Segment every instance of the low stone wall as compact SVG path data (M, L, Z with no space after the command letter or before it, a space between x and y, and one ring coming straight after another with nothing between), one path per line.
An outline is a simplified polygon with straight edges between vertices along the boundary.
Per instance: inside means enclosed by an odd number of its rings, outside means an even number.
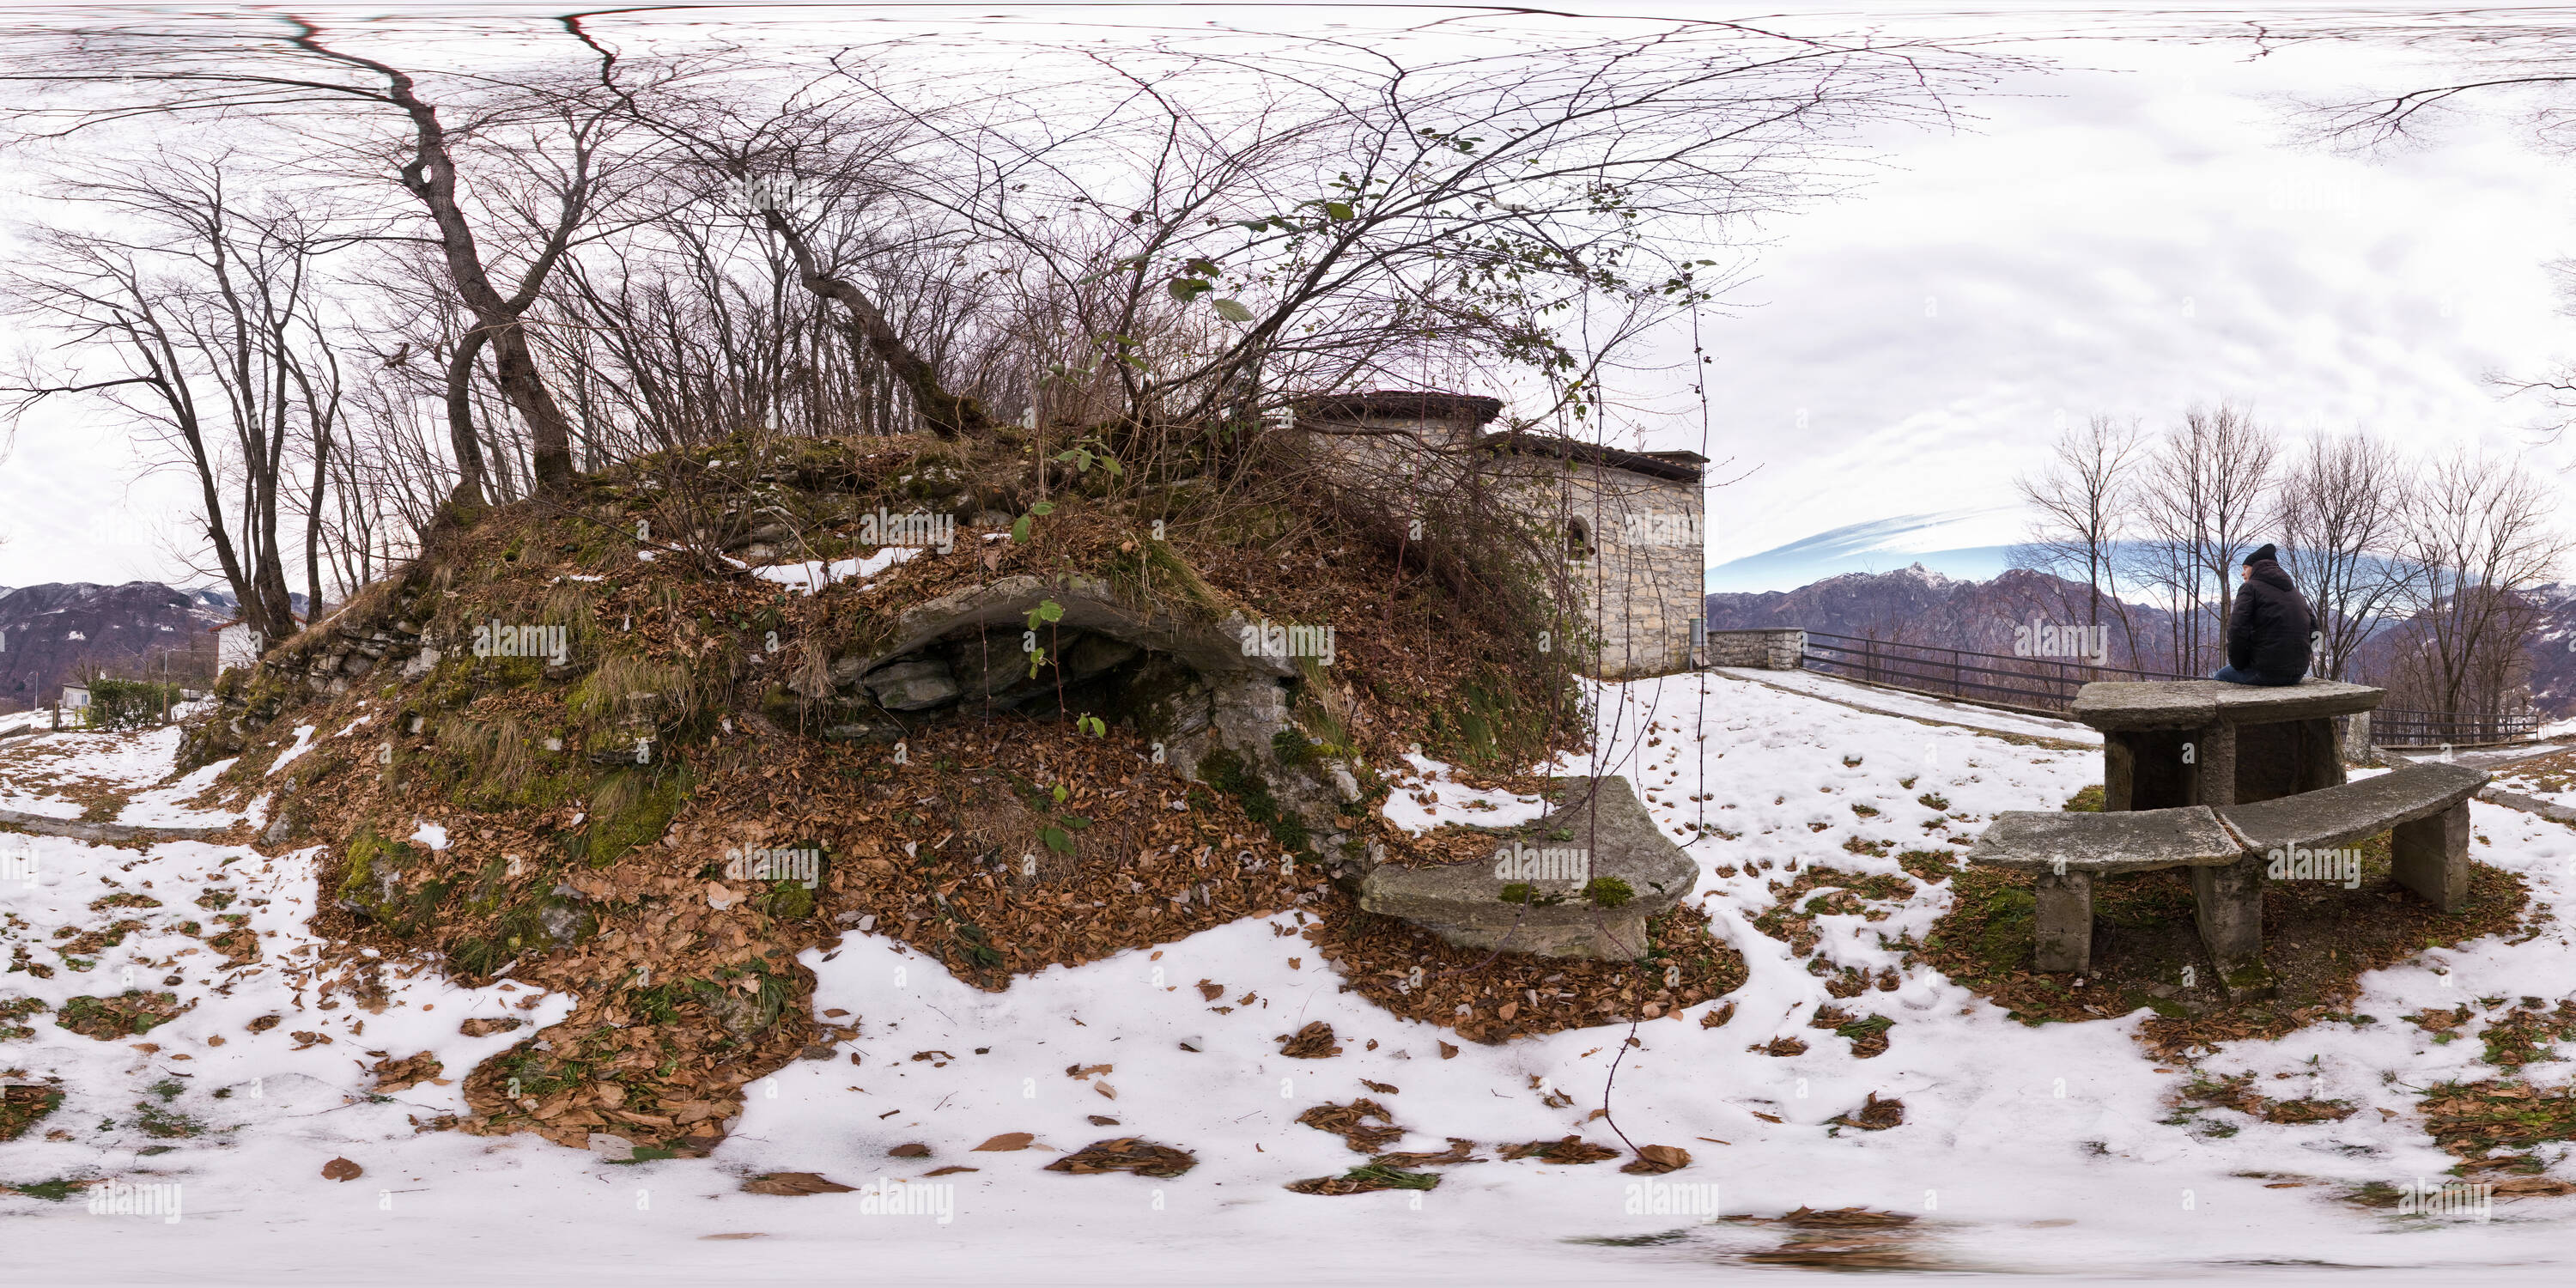
M1777 670L1801 669L1807 632L1799 628L1708 631L1708 665Z

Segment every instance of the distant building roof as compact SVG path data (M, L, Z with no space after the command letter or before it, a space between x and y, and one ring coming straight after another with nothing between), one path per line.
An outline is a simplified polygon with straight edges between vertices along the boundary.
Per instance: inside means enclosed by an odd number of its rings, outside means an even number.
M1300 401L1298 410L1308 416L1357 418L1372 417L1419 419L1466 419L1479 427L1498 417L1504 404L1497 398L1433 391L1379 391L1321 395Z
M1691 452L1636 452L1550 435L1516 432L1485 435L1478 445L1497 451L1549 456L1680 482L1700 482L1706 458Z

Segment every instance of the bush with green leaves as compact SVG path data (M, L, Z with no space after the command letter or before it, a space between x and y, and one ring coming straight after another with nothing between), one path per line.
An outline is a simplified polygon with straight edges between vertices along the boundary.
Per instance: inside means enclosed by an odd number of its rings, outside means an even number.
M150 681L103 678L91 682L90 689L91 700L82 717L88 727L102 729L127 729L144 727L160 723L165 713L184 701L179 686Z

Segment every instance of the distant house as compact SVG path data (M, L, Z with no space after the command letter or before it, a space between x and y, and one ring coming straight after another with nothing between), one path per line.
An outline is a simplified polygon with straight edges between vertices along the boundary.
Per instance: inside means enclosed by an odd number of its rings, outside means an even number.
M1383 478L1407 478L1426 461L1470 451L1490 453L1491 477L1559 535L1571 581L1586 599L1584 623L1599 645L1597 664L1586 668L1604 679L1620 679L1688 671L1705 645L1702 456L1689 451L1636 452L1551 434L1483 431L1503 410L1499 399L1437 392L1379 391L1318 397L1300 406L1297 422L1328 454Z
M91 693L86 684L67 682L61 686L55 708L55 723L57 728L84 723L86 710L91 705Z
M217 673L238 666L250 666L256 664L264 649L258 634L237 618L213 628L217 636Z

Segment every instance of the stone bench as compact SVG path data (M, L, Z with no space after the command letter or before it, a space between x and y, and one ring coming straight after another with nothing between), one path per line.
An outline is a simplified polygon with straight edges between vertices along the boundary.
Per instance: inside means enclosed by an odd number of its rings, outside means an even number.
M1698 865L1660 830L1624 777L1556 779L1547 795L1563 803L1532 825L1493 831L1495 851L1470 862L1431 866L1376 866L1359 883L1361 908L1424 926L1452 945L1554 956L1623 960L1639 957L1647 950L1647 920L1677 905L1696 885ZM1625 885L1625 898L1611 906L1585 892L1592 882L1605 879Z
M2072 706L2073 718L2103 732L2105 810L2111 812L2199 805L2216 807L2254 802L2319 790L2346 782L2332 718L2362 715L2381 704L2385 689L2311 678L2292 686L2256 687L2214 681L2096 682L2082 686Z
M2293 796L2216 808L2198 805L2099 813L2010 811L2000 814L1967 855L1969 862L2035 874L2035 967L2045 971L2090 972L2094 878L2107 874L2179 867L2191 868L2197 928L2230 996L2260 995L2271 986L2261 962L2261 893L2268 869L2302 851L2332 850L2382 832L2391 832L2394 879L2449 914L2465 903L2468 875L2468 802L2485 784L2489 775L2460 765L2425 764Z

